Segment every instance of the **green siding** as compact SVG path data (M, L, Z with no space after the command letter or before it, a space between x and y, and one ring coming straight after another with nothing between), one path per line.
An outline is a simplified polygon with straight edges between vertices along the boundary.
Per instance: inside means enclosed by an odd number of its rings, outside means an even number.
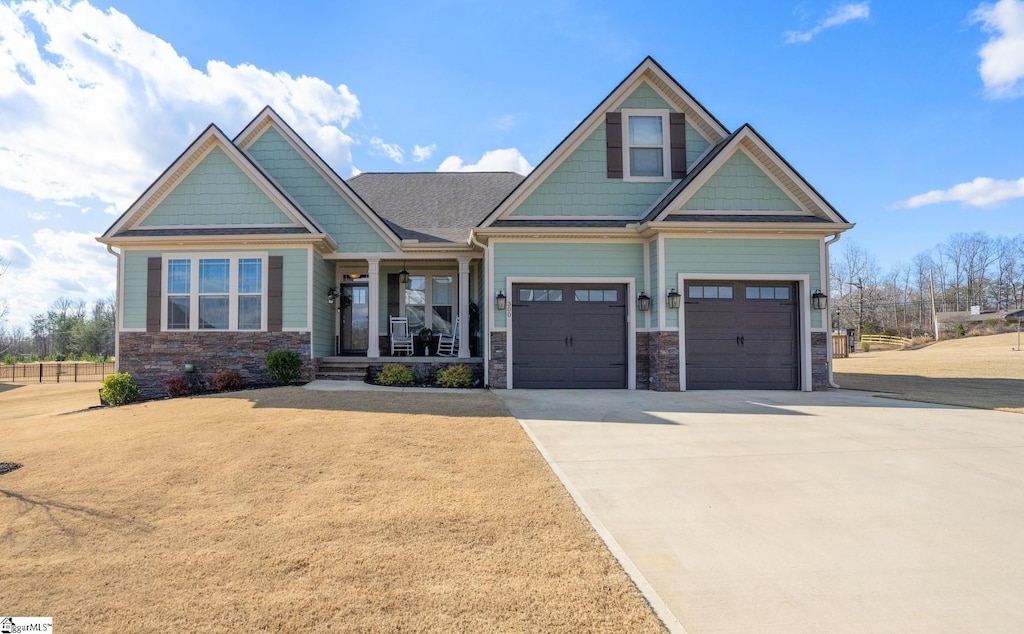
M560 277L627 277L635 279L638 290L643 286L644 268L643 247L641 243L512 243L500 242L493 245L495 292L505 289L507 277L555 278ZM495 327L505 327L505 313L495 312Z
M562 217L585 216L642 216L670 185L670 182L628 182L622 179L607 179L606 144L606 128L603 121L595 131L559 164L513 212L509 217L549 216ZM622 108L672 109L649 85L643 83L622 104ZM687 163L692 166L709 145L695 128L686 124Z
M665 288L677 287L679 273L683 273L689 279L698 279L700 274L734 274L741 279L750 275L771 274L793 274L808 275L810 290L821 288L820 263L820 239L684 239L668 238L664 240L665 250ZM678 327L678 310L668 310L666 316L666 326ZM811 328L821 328L821 311L811 310Z
M247 224L296 225L294 221L281 210L219 147L214 147L138 225L143 226L220 225Z
M685 125L686 149L688 170L692 168L706 150L710 147L710 143L702 136L698 130L687 122Z
M539 216L639 216L646 212L671 183L666 182L644 183L607 178L605 125L603 121L599 126L579 147L563 160L512 213L510 217Z
M147 251L125 250L123 256L123 322L119 327L130 329L146 328L147 276L148 258L161 256L161 251Z
M756 164L745 153L737 150L685 204L682 209L697 211L707 210L726 211L800 211L799 206Z
M336 284L335 265L333 261L324 260L319 253L314 252L313 258L314 292L312 323L312 344L314 357L334 356L335 352L335 346L336 326L335 321L336 305L328 303L325 298L328 289Z
M283 256L283 269L282 326L286 329L306 329L310 327L307 317L308 277L308 260L309 252L305 249L273 249L268 251L269 256Z
M123 321L122 328L146 328L146 305L147 259L173 253L201 253L261 252L257 249L248 248L235 250L217 249L213 250L191 249L183 249L168 251L149 250L145 251L128 250L124 252L124 280ZM283 297L283 327L293 329L308 329L306 316L307 302L307 249L278 249L267 251L268 255L283 255L284 274Z
M271 128L265 132L248 148L248 152L302 208L307 213L317 221L338 244L339 252L360 253L394 252L382 236L351 206L341 196L275 129Z
M677 110L667 103L647 82L642 82L622 103L616 110L627 109L662 109Z

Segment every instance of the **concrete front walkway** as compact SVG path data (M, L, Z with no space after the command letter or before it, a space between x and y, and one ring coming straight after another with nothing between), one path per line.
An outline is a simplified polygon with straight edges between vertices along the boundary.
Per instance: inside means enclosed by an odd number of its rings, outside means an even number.
M681 392L495 391L521 423L624 565L671 625L689 632L1024 632L1024 415L891 400L853 392Z

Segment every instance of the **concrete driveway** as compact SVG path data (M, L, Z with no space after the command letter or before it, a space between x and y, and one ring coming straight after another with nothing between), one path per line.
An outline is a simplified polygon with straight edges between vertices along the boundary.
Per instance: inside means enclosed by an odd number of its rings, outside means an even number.
M1024 415L892 400L854 392L702 392L516 391L495 391L522 424L599 532L672 629L690 632L1024 632Z

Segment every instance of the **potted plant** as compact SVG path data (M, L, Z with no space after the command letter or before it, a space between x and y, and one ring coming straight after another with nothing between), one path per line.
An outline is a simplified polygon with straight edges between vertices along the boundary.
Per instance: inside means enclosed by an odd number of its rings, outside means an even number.
M423 328L419 331L418 336L423 346L424 356L430 356L430 346L433 335L433 331L429 328Z

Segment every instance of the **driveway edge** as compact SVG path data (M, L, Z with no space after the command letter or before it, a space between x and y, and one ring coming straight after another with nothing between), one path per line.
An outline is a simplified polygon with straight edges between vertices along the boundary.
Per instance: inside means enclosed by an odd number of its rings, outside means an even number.
M524 421L517 418L517 421L577 505L580 510L641 593L670 633L675 634L686 634L685 629L667 605L661 598L609 531L598 518L572 483L548 453Z

